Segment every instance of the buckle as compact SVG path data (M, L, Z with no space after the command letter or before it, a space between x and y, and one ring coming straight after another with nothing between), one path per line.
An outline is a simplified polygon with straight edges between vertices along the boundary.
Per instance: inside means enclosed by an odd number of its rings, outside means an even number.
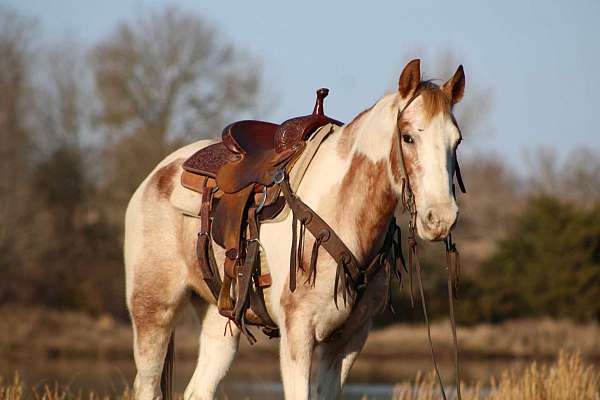
M283 170L282 169L278 169L275 173L273 178L273 182L276 184L281 184L285 179L285 174Z

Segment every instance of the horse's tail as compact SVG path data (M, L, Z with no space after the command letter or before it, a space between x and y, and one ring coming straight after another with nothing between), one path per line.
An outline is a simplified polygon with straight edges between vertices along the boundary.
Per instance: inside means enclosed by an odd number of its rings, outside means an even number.
M161 379L161 391L163 396L163 400L172 400L172 379L173 377L175 349L174 348L174 330L170 336L167 351L164 362L162 370Z

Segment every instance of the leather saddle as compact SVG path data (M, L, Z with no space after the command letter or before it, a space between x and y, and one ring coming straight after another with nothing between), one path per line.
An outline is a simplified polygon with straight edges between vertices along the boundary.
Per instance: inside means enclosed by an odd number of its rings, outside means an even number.
M201 149L183 163L182 186L202 194L202 203L200 213L201 227L198 235L197 252L201 272L217 303L220 313L237 324L251 341L255 338L246 328L246 324L263 326L263 331L269 336L276 336L278 332L266 309L262 290L270 285L270 275L261 271L258 238L260 222L273 218L284 208L285 202L274 179L277 173L288 172L306 147L306 142L318 128L330 123L338 125L343 124L324 115L324 101L329 89L322 88L317 91L317 97L312 114L290 119L280 124L251 120L245 120L232 123L223 130L222 141ZM224 277L222 282L216 265L212 248L212 239L226 250ZM231 297L232 287L235 294Z
M197 175L215 178L220 189L226 193L235 193L252 184L267 186L272 184L275 171L280 167L302 152L305 142L316 129L328 123L343 124L324 115L324 100L328 93L328 89L322 88L317 91L317 98L312 114L290 119L281 124L252 120L244 120L235 122L224 128L222 135L222 141L200 150L188 159L183 166L184 170Z

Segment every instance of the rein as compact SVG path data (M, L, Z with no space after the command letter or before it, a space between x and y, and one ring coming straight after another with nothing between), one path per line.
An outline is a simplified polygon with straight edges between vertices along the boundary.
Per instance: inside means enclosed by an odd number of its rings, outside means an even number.
M408 261L411 304L414 309L413 288L413 269L416 270L422 309L427 328L428 340L431 352L431 356L443 399L447 400L443 382L438 367L431 337L431 331L422 279L416 236L416 226L417 210L414 195L411 189L409 179L404 162L401 132L399 123L403 113L414 100L421 94L423 90L417 90L398 113L397 118L397 127L400 156L402 160L401 165L403 169L402 198L404 209L410 212L408 241L409 263ZM459 352L454 311L454 301L459 281L460 267L460 256L450 232L444 240L446 255L447 281L450 319L453 338L455 375L457 400L462 400L460 385L460 371ZM461 193L467 193L462 177L455 150L454 155L454 170ZM453 196L456 196L454 183L452 185Z

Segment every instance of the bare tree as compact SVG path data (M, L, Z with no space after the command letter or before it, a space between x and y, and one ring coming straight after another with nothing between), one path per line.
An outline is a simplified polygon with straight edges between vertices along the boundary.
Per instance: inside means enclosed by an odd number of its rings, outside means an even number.
M28 105L32 99L31 74L31 67L33 63L32 43L36 28L34 21L19 15L5 8L0 8L0 253L8 254L5 248L10 244L12 250L24 246L16 228L23 224L20 220L27 212L28 178L31 153L31 133L28 126Z
M90 120L93 104L94 96L92 79L82 46L75 40L66 38L58 42L47 46L40 54L43 64L36 73L36 84L37 92L35 104L31 104L35 109L35 130L38 134L36 140L40 152L47 155L58 147L64 146L77 147L83 145L84 134L90 130Z
M122 206L134 189L160 158L185 139L216 136L227 122L254 109L260 82L258 65L249 57L228 44L199 16L172 7L144 14L132 23L123 23L93 50L91 58L101 107L98 120L113 144L107 153L107 159L112 168L109 172L112 197Z
M597 150L590 148L575 148L562 157L555 149L547 147L541 147L525 154L525 160L529 167L528 182L529 194L542 194L549 195L584 205L596 202L600 199L600 163Z

